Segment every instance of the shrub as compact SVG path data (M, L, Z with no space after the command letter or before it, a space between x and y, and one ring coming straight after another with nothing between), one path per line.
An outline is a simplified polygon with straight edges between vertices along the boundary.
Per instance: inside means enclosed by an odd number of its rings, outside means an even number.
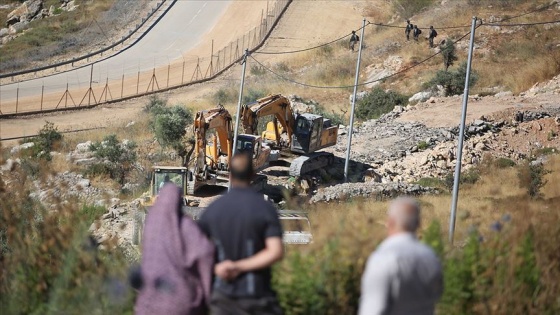
M87 217L97 211L84 210L80 211L74 202L55 205L55 211L47 210L38 202L29 197L26 187L26 180L11 182L10 191L0 189L0 252L2 273L0 275L0 302L3 314L123 314L132 310L133 294L126 284L127 262L123 255L111 245L107 244L108 251L99 251L95 242L88 234L88 228L91 223ZM21 173L19 178L26 178Z
M133 168L137 158L136 149L136 144L132 141L123 141L121 144L116 135L107 135L102 142L96 142L91 144L90 149L96 157L102 160L101 164L104 165L105 170L110 177L118 181L122 185L124 185L126 177ZM90 168L96 168L98 171L103 169L100 165L95 165Z
M190 154L187 148L187 141L185 138L187 126L192 123L193 119L192 112L187 108L180 106L173 106L175 107L167 108L154 116L152 122L152 127L155 137L160 145L163 147L173 148L182 159L182 165L186 165Z
M533 156L537 157L540 156L544 156L554 154L558 152L559 151L555 148L551 147L545 147L543 148L538 149L534 151L533 152Z
M423 187L443 188L447 187L446 186L446 184L441 180L437 178L430 177L426 177L418 180L416 183L417 184Z
M255 101L268 95L268 92L265 90L250 88L249 88L243 96L243 103L246 104L255 102Z
M474 169L469 170L461 173L459 181L460 184L473 184L477 182L480 178L480 174L478 170ZM450 190L452 190L454 185L454 174L452 173L448 173L445 177L444 179L445 187Z
M234 103L237 101L238 93L235 91L237 90L221 88L215 92L213 96L213 100L218 104L222 104L222 105L230 103Z
M499 158L495 160L493 164L498 168L502 169L507 168L513 167L517 164L512 160L507 158Z
M555 139L557 135L556 132L555 132L552 130L550 130L547 135L547 140L550 141L554 140Z
M263 67L255 65L252 65L250 69L250 73L255 76L261 76L266 74L267 70Z
M346 120L343 114L341 113L337 113L333 110L331 110L331 112L327 111L324 107L320 105L316 105L315 109L315 113L324 117L325 118L330 119L333 125L338 125L345 124Z
M434 1L432 0L392 0L392 4L394 9L401 17L406 18L410 18L424 9L432 5Z
M144 106L144 111L149 113L153 115L156 115L161 112L164 111L167 105L167 101L164 99L162 99L155 95L153 95L149 97L149 99L148 103Z
M457 70L453 71L449 71L441 70L437 71L434 77L429 81L425 84L425 88L434 88L439 85L443 86L445 91L446 96L457 95L462 94L464 88L466 76L466 71L467 63L462 63ZM478 80L478 74L473 70L471 70L470 83L470 87L474 86Z
M442 54L445 71L448 71L448 68L454 64L458 59L457 55L456 54L455 45L453 41L449 39L447 39L441 49L441 54Z
M30 149L30 153L33 157L37 157L42 158L48 161L52 159L50 152L57 148L63 137L61 133L58 130L54 123L47 121L41 129L36 137L30 139L30 141L34 143L34 146Z
M429 148L429 144L425 141L421 141L417 144L418 150L427 150L425 149Z
M356 116L361 119L375 119L388 112L392 111L395 106L407 104L408 100L406 96L394 91L385 91L379 87L375 87L364 97L358 101L356 111Z
M544 165L540 163L534 163L527 161L520 168L518 172L518 176L520 181L520 187L527 189L527 194L532 198L542 197L541 196L540 190L545 186L547 182L543 177L550 172L544 168Z

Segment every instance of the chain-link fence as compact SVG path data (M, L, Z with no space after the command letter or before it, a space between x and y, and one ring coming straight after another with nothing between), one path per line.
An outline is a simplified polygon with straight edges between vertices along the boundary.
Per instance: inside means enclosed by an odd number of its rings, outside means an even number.
M206 57L188 57L162 64L155 61L145 60L133 65L122 61L120 69L101 64L93 64L68 72L73 78L83 77L87 71L88 81L70 80L64 84L44 84L33 86L17 87L8 91L4 91L0 97L0 117L6 117L18 115L41 113L92 107L101 104L125 100L136 97L211 80L241 60L245 50L253 51L261 46L267 38L292 0L277 0L264 12L260 23L247 33L216 51L212 42L211 54ZM82 76L78 75L77 71L81 72ZM152 63L153 61L153 66L145 66Z

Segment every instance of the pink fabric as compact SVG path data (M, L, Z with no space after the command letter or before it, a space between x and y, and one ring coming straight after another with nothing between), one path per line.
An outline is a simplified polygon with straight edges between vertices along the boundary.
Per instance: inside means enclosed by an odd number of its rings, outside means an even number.
M214 256L214 247L190 217L181 215L181 194L179 188L172 184L166 184L161 190L156 202L148 214L145 225L143 243L143 252L141 266L143 285L136 302L135 313L139 315L150 314L179 315L191 315L206 314L207 305L210 300L211 281Z

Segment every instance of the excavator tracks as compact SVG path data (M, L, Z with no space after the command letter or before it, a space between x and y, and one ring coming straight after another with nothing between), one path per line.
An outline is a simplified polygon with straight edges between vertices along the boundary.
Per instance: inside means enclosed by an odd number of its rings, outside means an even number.
M291 163L289 172L290 176L294 176L298 177L306 174L315 170L326 167L332 164L334 160L334 156L332 153L322 152L316 152L310 154L306 156L301 156L293 160L293 162Z

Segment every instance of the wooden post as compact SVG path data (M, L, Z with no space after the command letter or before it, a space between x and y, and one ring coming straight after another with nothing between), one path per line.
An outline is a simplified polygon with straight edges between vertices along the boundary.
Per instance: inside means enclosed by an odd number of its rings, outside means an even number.
M121 99L123 98L124 84L124 71L123 71L121 83Z
M185 65L185 60L183 60L182 76L181 79L181 84L182 86L184 81Z
M41 112L43 110L43 106L44 92L44 84L43 82L42 88L41 99L40 108Z
M170 71L170 64L168 64L168 68L167 79L167 88L169 87L169 83Z
M140 73L138 70L137 83L137 91L136 95L138 95L139 91L139 83Z
M19 96L19 87L18 85L16 92L16 114L18 110Z

